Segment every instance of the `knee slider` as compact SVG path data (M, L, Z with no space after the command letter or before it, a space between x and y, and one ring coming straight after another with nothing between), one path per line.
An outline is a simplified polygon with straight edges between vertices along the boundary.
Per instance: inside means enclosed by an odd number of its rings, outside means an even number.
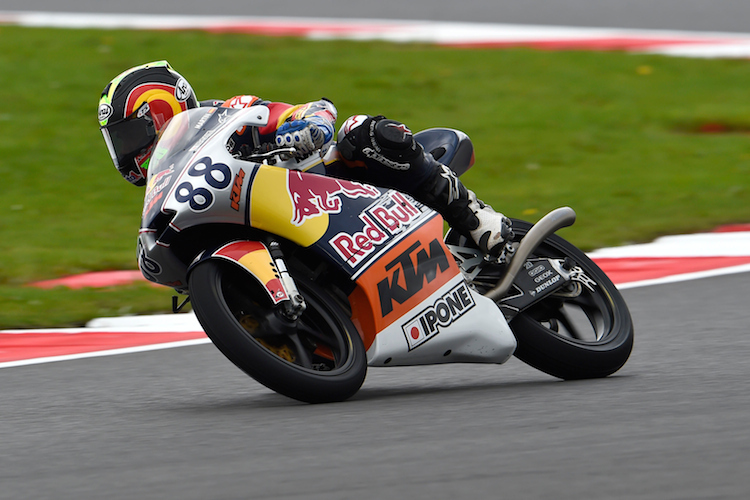
M394 120L386 119L380 119L375 122L374 133L374 138L378 146L386 150L392 150L400 152L412 147L414 142L412 133L405 125Z
M342 156L347 160L361 160L367 163L374 162L395 170L409 170L413 161L421 161L423 154L422 148L413 138L411 131L402 123L380 116L372 117L365 115L358 115L348 119L340 129L338 135L338 148Z

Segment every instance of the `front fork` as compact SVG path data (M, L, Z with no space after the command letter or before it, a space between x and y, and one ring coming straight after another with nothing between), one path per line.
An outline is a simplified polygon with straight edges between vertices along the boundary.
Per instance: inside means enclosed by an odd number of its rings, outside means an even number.
M247 272L263 289L271 301L274 310L279 317L292 322L296 321L304 311L306 307L306 303L288 269L279 243L272 237L267 237L264 242L253 240L237 240L226 243L212 251L201 254L189 267L188 272L195 266L208 259L218 259L230 262ZM179 310L180 305L173 304L173 309Z
M288 320L295 321L303 313L306 308L306 303L303 297L299 291L294 280L288 271L280 245L276 240L269 238L266 243L270 255L275 266L278 271L280 280L282 285L287 292L288 300L282 301L279 305L281 314Z

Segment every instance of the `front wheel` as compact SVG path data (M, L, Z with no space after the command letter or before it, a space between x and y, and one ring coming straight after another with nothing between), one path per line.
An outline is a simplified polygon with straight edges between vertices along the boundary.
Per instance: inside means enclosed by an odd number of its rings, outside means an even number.
M292 323L276 314L269 299L254 278L233 264L216 260L208 260L197 265L190 274L189 289L191 300L196 316L215 345L234 364L260 383L279 393L303 402L316 403L343 401L356 393L364 381L367 368L364 345L354 325L333 297L323 288L310 280L298 279L297 285L307 304L307 308L296 322Z

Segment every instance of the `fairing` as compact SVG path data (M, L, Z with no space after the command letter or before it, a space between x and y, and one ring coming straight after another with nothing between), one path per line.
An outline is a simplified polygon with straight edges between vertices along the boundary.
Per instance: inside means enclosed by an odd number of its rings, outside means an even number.
M232 133L242 127L262 127L268 120L268 109L262 106L236 110L228 108L200 108L179 114L168 123L157 143L151 160L139 242L139 263L146 278L184 291L190 263L178 258L170 245L182 231L201 225L231 225L249 227L282 237L310 250L357 283L350 297L354 321L368 349L368 361L373 364L386 365L473 361L504 362L512 353L516 343L497 306L471 290L463 281L463 276L442 239L443 220L437 213L403 193L311 172L324 168L320 155L298 166L293 162L275 166L236 159L225 148ZM268 252L254 246L257 242L239 242L230 256L215 251L211 258L228 258L247 270L273 294L268 272L270 268L248 258L255 249L264 259Z

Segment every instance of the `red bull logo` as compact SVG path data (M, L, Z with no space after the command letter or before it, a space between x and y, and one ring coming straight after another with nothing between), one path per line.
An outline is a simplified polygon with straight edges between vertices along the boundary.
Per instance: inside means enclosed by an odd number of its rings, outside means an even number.
M340 213L342 204L341 195L353 199L362 197L371 198L376 198L381 195L380 191L374 187L351 181L315 174L305 174L299 171L289 171L287 178L287 190L292 202L293 209L292 224L299 227L307 220L321 215L325 213L330 214Z

